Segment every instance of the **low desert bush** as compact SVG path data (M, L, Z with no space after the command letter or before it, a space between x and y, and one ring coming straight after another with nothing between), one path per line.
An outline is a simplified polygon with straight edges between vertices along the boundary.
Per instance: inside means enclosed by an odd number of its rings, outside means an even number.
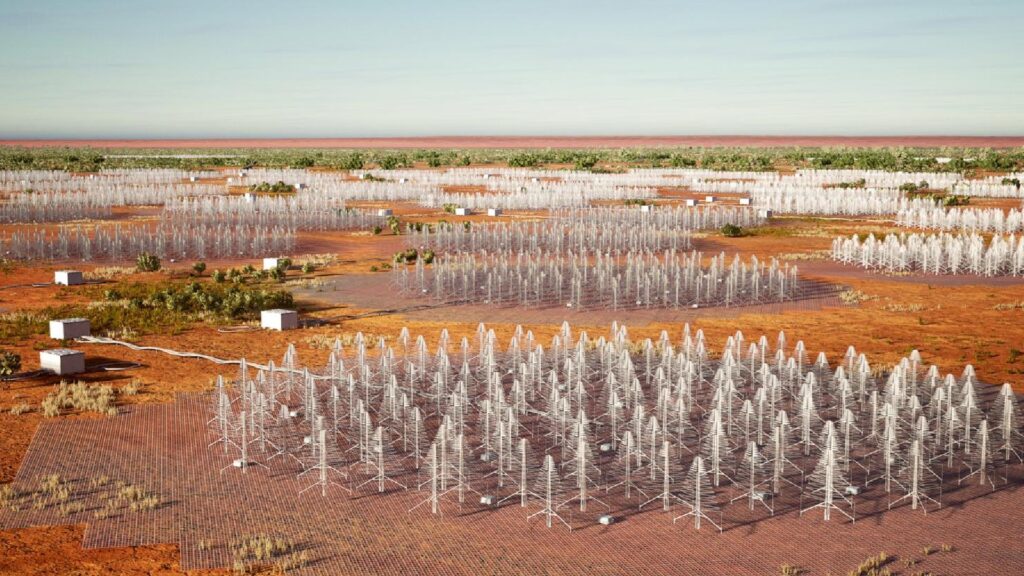
M136 264L137 270L143 272L153 272L157 271L161 268L161 264L160 260L157 256L146 253L142 253L137 257Z
M0 350L0 376L10 376L18 373L21 369L21 359L18 354L4 350Z
M721 234L726 237L736 238L741 237L746 235L744 231L740 226L732 224L725 224L720 230Z

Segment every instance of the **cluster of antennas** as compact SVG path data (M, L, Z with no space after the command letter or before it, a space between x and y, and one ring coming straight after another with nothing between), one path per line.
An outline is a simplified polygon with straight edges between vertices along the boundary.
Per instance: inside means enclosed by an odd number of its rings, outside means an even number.
M228 227L248 226L269 229L275 228L289 230L365 230L385 223L385 218L378 215L376 211L346 207L345 201L320 193L313 192L300 195L280 197L266 196L243 197L239 196L228 196L197 198L185 198L169 201L164 208L164 220L176 223L197 223Z
M749 207L711 206L702 209L666 208L647 212L625 208L598 208L555 210L549 219L534 222L480 225L471 227L445 225L411 230L406 243L438 254L432 264L418 259L413 265L394 268L394 283L402 292L448 302L545 306L564 306L578 310L601 308L672 308L776 302L794 298L798 292L796 268L773 261L765 263L755 257L746 262L723 254L706 257L698 251L689 251L691 230L719 226L725 223L754 225L763 221Z
M1024 274L1024 236L994 234L988 242L978 234L912 234L890 234L878 239L872 234L865 237L854 236L834 238L832 245L832 256L835 260L869 269L890 272L903 272L918 271L929 274L964 274L988 276L1012 275L1017 276Z
M0 237L0 252L12 258L35 260L52 259L56 260L79 259L90 261L96 259L120 260L136 258L140 253L148 253L163 258L225 258L256 257L268 254L291 253L295 246L295 230L288 228L238 225L234 226L197 223L182 221L131 226L111 225L64 225L53 231L42 229L16 231L6 240Z
M87 219L100 219L110 217L115 206L163 205L169 199L186 196L204 196L224 193L223 186L197 183L201 177L209 177L217 173L170 170L125 170L121 171L106 171L85 176L55 171L0 171L0 190L9 193L0 207L0 222L10 223L25 222L60 222Z
M1024 211L1017 209L1004 210L996 208L979 209L973 208L948 209L937 206L929 206L900 211L897 215L897 224L904 227L944 230L954 230L983 233L988 232L1004 234L1024 231Z
M685 327L678 342L664 332L655 340L632 341L625 328L613 324L611 334L595 339L564 324L546 347L533 333L518 327L505 344L481 324L472 336L455 341L444 330L432 348L403 329L395 344L368 342L360 333L348 349L335 342L326 366L303 366L290 346L280 365L242 364L236 381L218 380L210 401L212 446L243 473L256 465L273 468L267 479L292 474L305 481L306 491L374 494L417 489L423 496L421 508L437 514L454 508L484 510L505 504L519 506L548 525L639 510L662 510L678 520L721 527L725 503L774 516L777 502L798 501L778 512L820 510L826 520L836 513L853 518L853 497L882 499L914 509L940 506L941 495L966 483L994 487L1009 478L1007 466L1020 465L1021 427L1017 402L1008 384L984 401L972 366L956 377L925 366L916 350L887 371L876 370L852 346L833 367L821 353L812 360L803 342L790 343L785 336L748 341L740 331L729 337L718 356L713 358L702 332Z
M1009 173L1005 176L989 176L979 179L966 179L956 182L955 193L959 195L1005 198L1024 198L1024 190L1021 185L1024 180L1024 173Z
M402 293L425 296L444 302L502 304L525 306L565 306L572 309L675 308L778 302L795 298L799 291L796 268L772 259L767 263L759 261L756 256L744 261L736 254L730 261L724 253L706 259L700 251L665 251L656 253L630 250L608 254L597 252L541 252L464 252L442 255L429 268L419 259L411 266L397 266L393 273L394 283Z
M730 206L710 206L698 209L667 207L648 212L623 208L594 208L552 211L551 218L528 222L479 224L470 227L442 224L426 227L409 227L405 243L411 247L431 250L438 253L488 251L534 252L542 250L561 253L571 250L582 251L613 252L629 250L646 251L690 248L690 230L722 227L726 224L754 226L764 223L751 208Z

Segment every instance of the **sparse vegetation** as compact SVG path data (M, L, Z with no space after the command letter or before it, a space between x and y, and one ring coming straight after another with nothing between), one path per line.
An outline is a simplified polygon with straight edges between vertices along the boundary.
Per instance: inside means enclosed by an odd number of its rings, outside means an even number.
M838 296L841 301L846 304L851 305L859 304L859 303L867 301L876 300L878 297L874 295L870 295L858 290L849 289L839 293Z
M85 278L92 280L112 280L122 276L129 275L136 272L138 269L121 266L109 266L107 267L99 267L85 274Z
M174 149L124 149L117 155L107 155L104 150L92 148L38 148L6 147L0 151L0 170L68 170L78 172L93 172L101 168L167 168L192 169L239 165L239 155L244 157L244 165L250 167L281 168L295 167L314 157L315 165L345 170L361 170L371 161L384 168L420 162L442 166L495 165L506 163L510 166L531 167L547 164L567 164L575 166L578 158L586 158L582 164L595 157L598 163L701 168L720 170L769 170L778 167L840 169L876 169L894 171L962 172L970 169L1012 171L1024 168L1024 152L1017 148L982 150L965 148L945 149L940 152L951 160L942 164L936 160L939 150L926 148L794 148L723 147L717 148L685 147L612 148L584 150L562 149L427 149L405 150L399 153L372 149L358 150L310 150L301 148L224 150L224 156L191 158L189 154L204 155L204 150Z
M17 373L21 370L21 359L18 354L4 350L0 350L0 377L11 376Z
M915 304L888 303L883 306L883 310L890 312L919 312L925 310L925 306L921 304Z
M261 569L270 568L282 573L303 567L308 563L308 554L304 551L296 551L294 543L289 539L261 534L240 537L229 544L232 558L232 567L235 572L241 574L247 574Z
M720 230L721 234L726 237L736 238L741 237L746 235L743 229L739 226L732 224L725 224Z
M93 412L106 416L116 416L117 410L114 405L115 393L113 387L107 384L99 385L78 381L73 383L63 381L58 384L56 388L45 397L41 404L42 413L45 417L50 418L58 416L65 411Z
M161 500L159 496L138 485L119 481L111 485L107 477L95 478L92 484L94 489L110 487L99 496L104 505L93 513L96 519L105 519L120 513L153 511L161 506Z
M847 576L891 576L891 571L884 566L893 560L886 552L882 552L875 556L870 558L861 563L855 570L849 572Z
M844 189L859 188L866 188L866 180L863 178L861 178L856 180L847 182L841 182L835 185L838 188Z
M154 272L160 270L161 266L160 260L157 256L146 253L142 253L137 257L136 264L137 270L141 272Z
M400 263L411 264L416 262L419 256L418 250L414 248L411 248L398 252L394 255L393 260L396 263Z
M278 181L272 184L268 182L263 182L259 184L254 184L249 186L248 189L250 192L283 194L294 193L296 189L294 185L284 183L283 181Z

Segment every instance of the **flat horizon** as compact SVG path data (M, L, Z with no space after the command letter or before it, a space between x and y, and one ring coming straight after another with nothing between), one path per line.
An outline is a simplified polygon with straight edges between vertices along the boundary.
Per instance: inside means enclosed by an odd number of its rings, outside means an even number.
M472 135L399 136L379 137L266 137L140 138L0 138L0 146L11 147L176 148L489 148L609 148L632 147L744 147L908 147L1003 148L1024 147L1024 136L948 135L738 135L555 135L518 136L500 135L477 136Z

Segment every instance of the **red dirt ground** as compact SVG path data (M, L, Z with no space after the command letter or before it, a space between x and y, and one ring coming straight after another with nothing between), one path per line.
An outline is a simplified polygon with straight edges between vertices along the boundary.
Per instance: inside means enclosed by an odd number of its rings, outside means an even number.
M824 350L832 360L853 344L876 364L893 363L916 346L927 363L937 363L943 371L959 371L967 362L975 365L983 382L1010 382L1019 394L1024 388L1024 300L1024 280L950 279L935 277L896 277L867 273L821 261L792 261L820 280L851 286L867 299L856 306L838 305L773 314L746 309L739 317L704 317L694 322L716 344L741 327L749 338L784 330L791 340L803 339L812 351ZM742 529L720 537L681 529L670 537L682 549L709 550L719 544L741 550L738 556L708 553L703 564L682 560L657 541L665 527L649 531L620 526L638 537L638 550L659 551L657 571L687 573L723 572L755 563L756 541L773 543L770 558L799 564L805 554L838 550L855 541L830 569L843 574L861 560L884 549L901 555L895 570L908 575L919 569L948 574L1010 574L1024 558L1019 539L1020 490L979 499L925 518L898 512L837 529L843 536L826 538L812 547L789 531L809 518L758 524L750 530L763 536L754 540ZM452 318L450 309L406 314L386 311L388 273L377 273L382 290L376 306L347 294L310 290L299 299L306 315L337 319L330 323L286 333L223 333L201 324L179 335L165 334L139 337L139 344L203 351L222 358L279 359L289 341L295 343L304 359L327 357L320 340L357 332L394 337L402 325L430 340L444 327L456 338L473 333L478 319L487 321L504 340L519 321L544 341L556 331L561 318L520 317L504 309L490 318ZM178 546L166 545L110 549L82 549L83 527L47 526L0 532L0 574L182 574ZM212 375L234 373L199 360L175 360L159 354L98 345L83 345L91 366L104 361L138 362L141 367L121 372L91 371L81 380L122 385L137 377L144 385L139 395L121 399L129 403L169 402L179 392L209 390ZM715 234L699 239L710 250L762 255L813 253L827 248L834 234L892 231L892 223L879 219L844 219L780 218L748 237L729 239ZM43 420L37 407L58 378L41 377L11 383L10 389L0 391L0 483L12 480ZM405 243L403 238L325 232L300 235L297 252L337 253L339 262L316 275L346 275L345 281L365 282L370 265L382 263ZM439 557L444 550L476 540L479 522L454 518L443 521L450 532L439 532L431 519L407 518L407 501L389 500L403 519L385 541L403 550L421 550L425 557ZM605 547L598 533L568 544L576 557L562 553L558 565L544 566L512 549L513 544L532 538L534 532L509 531L508 541L489 552L480 550L472 559L479 573L492 573L504 565L508 571L566 573L568 561L584 556L583 546ZM84 303L87 299L78 288L20 287L0 290L0 311L31 310L64 302ZM920 547L942 545L929 530L938 521L962 521L972 525L961 533L952 554L931 556L915 568L903 568L903 559L920 555ZM50 280L57 264L18 264L0 280L3 287ZM662 328L677 339L682 326L671 318L635 318L628 322L632 338L656 337ZM42 334L6 347L22 355L26 369L36 369L39 348L54 345ZM353 574L370 562L378 535L365 532L347 544L371 544L353 554ZM399 210L402 221L458 220L428 209ZM569 316L577 328L603 335L609 327L604 320L578 321ZM606 573L616 564L586 558L593 573ZM122 281L166 280L166 274L126 275ZM31 405L34 411L16 416L8 410L22 401ZM44 427L80 416L64 416L47 422ZM893 534L893 549L877 537ZM446 571L457 572L450 559ZM555 549L567 540L559 535ZM227 263L209 262L211 269Z
M233 138L211 139L139 139L80 140L70 139L38 140L0 140L0 146L48 147L55 146L118 148L379 148L383 149L406 148L596 148L693 146L698 147L794 147L963 147L1008 148L1024 146L1024 136L832 136L695 135L691 136L438 136L371 138L309 138L253 139Z

